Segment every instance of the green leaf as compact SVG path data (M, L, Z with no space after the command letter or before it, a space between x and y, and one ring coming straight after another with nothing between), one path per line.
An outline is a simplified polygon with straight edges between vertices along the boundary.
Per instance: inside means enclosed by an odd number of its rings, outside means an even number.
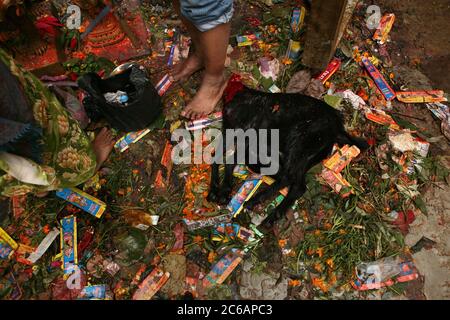
M416 207L420 210L421 210L424 215L428 216L428 211L425 203L421 197L417 197L414 199L414 203Z

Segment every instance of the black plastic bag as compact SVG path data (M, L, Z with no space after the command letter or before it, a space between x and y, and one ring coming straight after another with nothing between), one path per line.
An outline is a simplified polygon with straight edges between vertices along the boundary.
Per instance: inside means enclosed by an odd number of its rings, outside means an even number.
M162 111L162 104L161 99L156 90L147 77L144 71L137 66L133 66L122 73L112 76L106 79L102 79L95 73L87 73L78 79L78 84L80 88L86 91L87 95L83 100L83 104L90 119L96 122L103 118L114 128L118 130L128 132L142 130L156 120ZM129 103L125 106L119 103L110 103L105 99L104 94L108 92L115 92L119 90L125 91L129 98Z

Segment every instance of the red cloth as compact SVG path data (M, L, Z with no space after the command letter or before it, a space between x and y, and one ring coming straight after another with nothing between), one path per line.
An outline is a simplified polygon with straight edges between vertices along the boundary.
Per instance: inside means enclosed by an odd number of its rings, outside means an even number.
M227 86L224 91L224 99L225 103L228 103L233 99L236 94L244 89L244 86L241 79L241 76L237 74L233 74L230 78L228 82Z

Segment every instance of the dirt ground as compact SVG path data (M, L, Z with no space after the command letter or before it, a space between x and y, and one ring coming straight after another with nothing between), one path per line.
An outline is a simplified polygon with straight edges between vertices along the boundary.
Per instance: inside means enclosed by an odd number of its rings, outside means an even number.
M425 89L430 88L441 89L449 93L450 87L450 31L449 27L450 5L450 0L438 0L427 2L416 0L399 1L383 0L377 0L372 3L380 6L382 12L394 12L397 20L391 33L392 42L388 46L393 64L399 73L408 78L408 85L410 89ZM406 238L406 245L413 246L423 235L437 243L433 249L420 251L413 255L416 264L424 280L423 293L427 299L450 299L449 283L450 275L450 240L449 236L450 210L450 187L444 184L440 184L428 189L424 195L430 216L419 215L412 225L410 232ZM401 111L407 114L425 118L425 121L408 119L419 127L424 127L435 136L440 136L438 124L428 113L414 108ZM450 167L449 149L450 145L447 139L440 139L433 147L435 154L443 154L445 166Z

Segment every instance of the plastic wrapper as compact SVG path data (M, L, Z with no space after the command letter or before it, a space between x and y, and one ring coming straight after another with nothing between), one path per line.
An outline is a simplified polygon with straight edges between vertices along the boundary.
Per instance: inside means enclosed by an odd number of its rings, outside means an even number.
M144 280L139 286L139 287L133 295L133 300L150 300L162 287L168 280L170 276L170 272L165 272L156 266L152 271Z
M405 92L407 91L397 92L396 95L398 100L405 103L425 103L446 102L447 98L444 96L444 92L441 90L429 90L427 91L411 91Z
M14 253L14 251L18 249L18 245L8 234L5 230L0 227L0 259L9 259Z
M250 199L262 183L262 179L254 179L245 181L236 194L232 198L230 202L227 207L230 211L230 215L233 217L237 216L243 208L243 204Z
M334 73L338 70L339 70L341 64L341 60L337 58L333 58L325 70L319 75L315 78L321 81L323 83L327 82Z
M62 268L64 271L65 278L69 277L74 271L75 266L78 264L77 243L77 224L75 216L69 216L64 218L60 220L61 227L60 232L62 260Z
M223 257L213 266L211 270L203 279L203 287L207 288L217 284L222 284L227 278L242 261L243 259L243 253L240 249L232 248L230 252Z
M389 34L395 21L395 14L391 13L389 14L385 14L381 19L378 27L373 36L373 40L375 40L382 44L386 43L389 38Z
M56 195L61 198L69 202L75 206L85 211L98 218L101 217L106 208L106 204L100 200L93 197L77 188L66 188L64 189L60 189L56 191Z
M396 94L393 90L389 85L383 76L379 71L368 58L364 57L361 60L364 67L365 67L367 71L374 81L376 85L381 92L383 94L387 101L393 100L396 96Z
M135 143L145 136L145 135L149 133L151 131L148 129L128 133L117 141L114 146L121 152L123 152L127 150L131 144Z
M394 258L390 257L369 263L363 263L357 266L356 271L357 280L352 283L352 286L357 290L363 291L366 290L377 289L395 284L399 282L407 282L418 278L418 274L414 264L410 261L405 262L398 258Z

